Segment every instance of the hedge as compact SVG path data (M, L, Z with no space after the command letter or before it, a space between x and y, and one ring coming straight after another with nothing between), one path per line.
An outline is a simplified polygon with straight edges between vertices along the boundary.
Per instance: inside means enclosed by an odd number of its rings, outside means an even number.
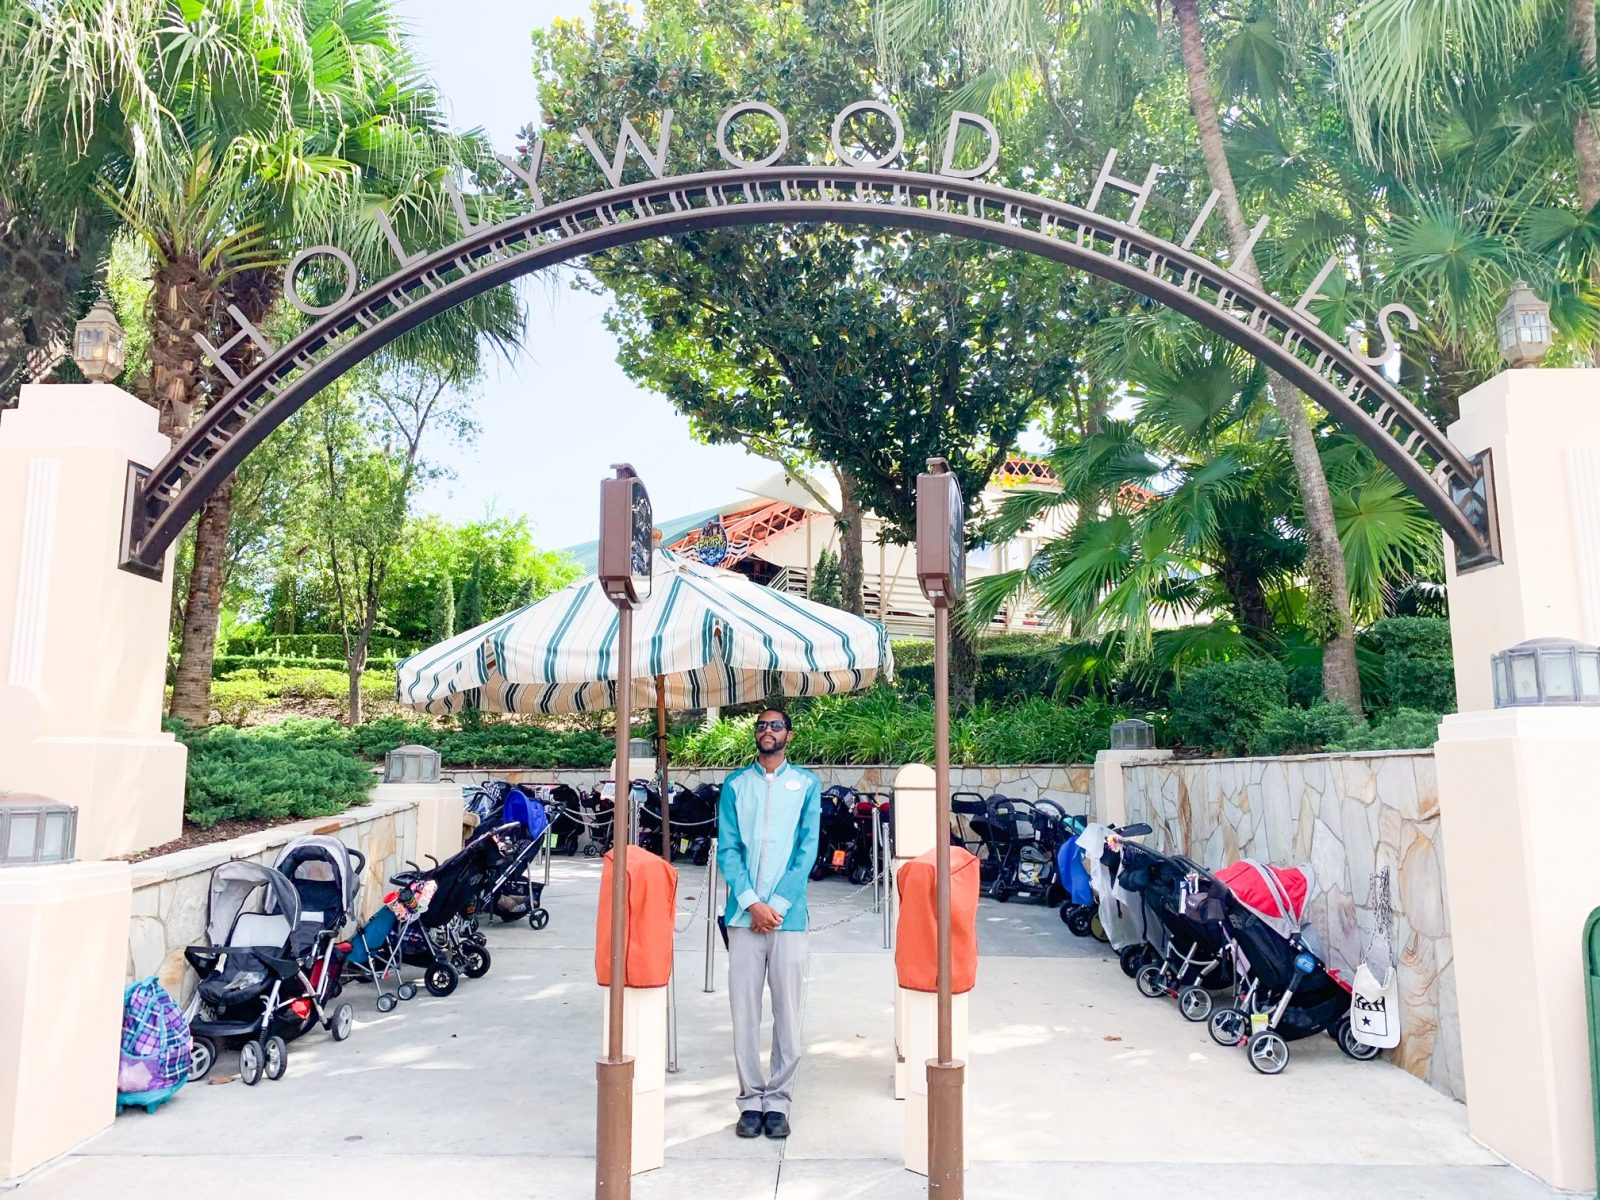
M185 818L203 829L225 820L283 820L332 815L364 801L373 782L370 768L334 739L303 736L301 730L272 727L245 731L222 726L191 732L179 725L174 730L189 750Z
M1061 644L1058 639L1032 634L1008 634L983 637L978 643L978 668L975 680L975 699L981 703L1007 704L1021 697L1048 695L1054 690ZM892 645L896 664L896 689L905 697L931 696L933 689L933 655L931 642L897 641Z
M306 670L347 672L347 665L342 656L333 658L293 657L286 656L218 654L213 663L213 678L217 679L236 675L241 672L253 672L266 679L271 673L286 670ZM395 659L371 656L366 669L393 672L399 661Z
M886 687L853 696L824 698L792 708L796 734L788 752L795 761L810 764L900 764L933 760L933 715L931 703L921 700L908 701ZM1128 714L1095 700L1066 706L1037 697L1008 705L982 704L953 718L951 732L952 761L959 764L1088 762L1098 750L1109 747L1110 725ZM682 766L727 767L748 763L753 755L753 716L721 720L707 727L678 731L668 746L673 762Z
M1439 618L1399 617L1377 621L1365 635L1382 653L1384 677L1384 707L1393 710L1406 709L1442 713L1455 712L1456 701L1453 651L1448 620Z
M1242 659L1203 664L1187 671L1173 702L1172 727L1177 737L1188 746L1234 754L1244 754L1260 737L1264 721L1270 713L1289 708L1287 675L1282 664L1273 659Z
M218 652L230 656L330 660L343 661L345 652L343 636L338 634L317 633L313 634L286 634L236 635L226 639ZM369 642L369 657L391 659L405 658L423 648L421 644L404 640L374 636Z

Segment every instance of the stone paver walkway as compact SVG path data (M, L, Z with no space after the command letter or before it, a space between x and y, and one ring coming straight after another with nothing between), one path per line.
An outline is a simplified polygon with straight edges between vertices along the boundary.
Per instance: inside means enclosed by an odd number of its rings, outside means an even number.
M980 1200L1036 1195L1125 1200L1130 1195L1270 1195L1291 1200L1377 1196L1423 1200L1531 1200L1556 1194L1499 1162L1466 1135L1464 1108L1392 1066L1346 1060L1327 1037L1301 1042L1285 1075L1260 1078L1239 1051L1222 1051L1164 1001L1144 1000L1101 946L1071 937L1051 909L986 901L980 911L982 959L973 1008L968 1196ZM492 929L493 971L442 1000L424 996L381 1016L367 987L349 989L359 1015L354 1037L338 1046L319 1032L292 1046L288 1076L276 1083L190 1086L155 1116L130 1111L108 1131L18 1187L18 1200L70 1200L212 1193L238 1200L278 1200L299 1190L564 1200L592 1193L593 1077L603 1004L592 971L598 863L558 860L546 899L553 921L542 933L520 925ZM704 927L698 919L678 938L680 1073L669 1077L667 1167L635 1180L639 1200L693 1196L713 1200L908 1200L925 1195L926 1182L900 1168L901 1109L891 1089L892 964L873 913L832 924L865 906L841 880L813 884L815 934L803 1063L789 1142L737 1141L724 959L718 946L718 991L702 991ZM683 905L699 903L703 877L684 863Z

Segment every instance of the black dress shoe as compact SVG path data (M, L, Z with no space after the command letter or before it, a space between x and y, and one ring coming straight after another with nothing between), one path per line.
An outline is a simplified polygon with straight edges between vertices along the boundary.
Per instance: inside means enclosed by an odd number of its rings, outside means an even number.
M753 1138L759 1136L763 1129L763 1113L751 1110L742 1112L734 1130L739 1138Z
M766 1112L764 1119L764 1129L766 1137L776 1139L783 1139L789 1136L791 1131L790 1124L786 1115L778 1112Z

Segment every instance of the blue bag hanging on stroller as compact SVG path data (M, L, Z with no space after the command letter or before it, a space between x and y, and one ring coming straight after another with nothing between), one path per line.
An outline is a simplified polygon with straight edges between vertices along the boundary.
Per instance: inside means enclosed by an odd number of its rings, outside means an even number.
M191 1033L181 1009L154 976L130 984L125 990L118 1079L117 1112L127 1107L143 1107L150 1114L175 1094L188 1079L192 1069Z

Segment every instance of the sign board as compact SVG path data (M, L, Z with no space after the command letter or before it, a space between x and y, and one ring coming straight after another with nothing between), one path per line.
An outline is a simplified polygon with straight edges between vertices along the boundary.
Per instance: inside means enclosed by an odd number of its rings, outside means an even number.
M937 606L957 604L964 591L965 573L964 506L957 479L943 458L929 459L929 470L917 478L917 573L924 595Z
M602 482L598 577L607 597L619 605L635 605L648 599L651 592L653 565L653 514L648 492L629 464L615 465L616 477Z
M730 545L727 531L720 518L714 517L705 523L697 536L693 550L694 556L705 565L714 567L720 565L728 556Z

